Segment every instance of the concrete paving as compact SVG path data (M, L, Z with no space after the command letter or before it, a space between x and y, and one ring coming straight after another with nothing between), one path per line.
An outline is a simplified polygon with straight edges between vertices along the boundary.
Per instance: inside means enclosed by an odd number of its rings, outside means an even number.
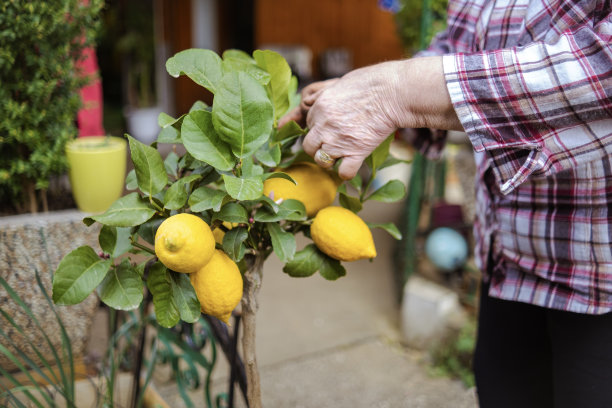
M399 306L394 297L392 252L395 241L382 230L375 230L374 235L379 256L373 261L361 261L345 264L348 275L335 281L327 281L317 274L308 278L291 278L282 272L282 265L274 255L265 265L257 323L257 353L262 385L263 407L279 408L366 407L472 408L477 406L473 389L467 389L458 381L429 375L426 353L402 346L400 341L399 318ZM368 206L361 215L370 222L397 221L401 205L375 203ZM173 383L161 370L156 379L156 388L170 405L177 408L184 406ZM229 369L221 354L214 375L213 392L226 392ZM202 401L202 390L191 393L195 401ZM245 406L237 392L236 407Z

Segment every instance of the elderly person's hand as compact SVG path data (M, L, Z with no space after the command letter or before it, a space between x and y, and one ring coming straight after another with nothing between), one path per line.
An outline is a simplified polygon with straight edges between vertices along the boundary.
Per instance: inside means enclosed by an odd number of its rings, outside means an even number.
M296 121L301 127L305 127L307 114L312 105L320 93L325 87L329 86L338 81L338 78L329 79L329 80L314 82L308 85L301 91L301 100L299 105L288 112L281 118L279 119L278 128L282 127L287 123L292 120Z
M340 176L346 180L354 177L365 159L383 140L398 128L417 127L432 127L440 129L462 129L450 101L444 78L441 57L426 57L407 60L387 62L355 70L347 74L340 79L323 85L304 97L303 103L313 105L309 108L305 105L301 111L301 115L307 112L307 124L310 129L303 142L303 148L321 167L331 167L337 159L342 159L338 171Z

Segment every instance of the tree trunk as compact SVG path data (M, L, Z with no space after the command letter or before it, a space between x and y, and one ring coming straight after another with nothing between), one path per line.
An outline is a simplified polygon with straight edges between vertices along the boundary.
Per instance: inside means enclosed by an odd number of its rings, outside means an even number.
M25 188L27 192L27 199L29 210L30 213L34 214L38 213L37 208L36 192L35 190L34 183L28 180L26 183Z
M244 274L244 292L242 300L243 346L243 355L247 379L247 397L249 404L249 408L262 408L260 380L256 357L256 314L258 307L258 294L261 286L264 257L259 253Z

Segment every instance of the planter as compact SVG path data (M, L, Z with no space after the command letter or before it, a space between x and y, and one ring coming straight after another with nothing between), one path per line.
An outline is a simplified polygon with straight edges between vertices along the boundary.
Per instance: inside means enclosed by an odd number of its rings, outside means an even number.
M24 334L8 331L11 342L24 345L23 335L33 339L44 356L51 356L52 349L58 349L62 347L60 330L56 319L49 315L48 305L37 283L35 275L38 271L46 291L50 294L52 289L52 275L60 261L69 251L67 243L77 246L88 245L99 250L98 239L99 227L95 225L88 227L82 222L84 214L74 210L35 215L30 214L14 216L0 217L0 274L25 302L39 321L43 330L49 334L51 347L41 335L41 330L27 315L19 305L15 304L0 286L0 302L9 315L25 329ZM92 294L83 302L77 306L57 307L68 332L76 359L83 355L89 339L90 328L98 303L96 295ZM17 367L4 356L0 354L0 366L10 371ZM35 353L27 347L23 347L34 361L41 362ZM9 328L8 324L0 316L0 326ZM3 344L13 352L12 346Z
M160 128L158 124L158 115L162 112L162 108L158 106L147 108L135 108L129 107L125 109L124 113L126 120L127 132L133 137L143 143L148 145L155 141L160 131Z
M66 147L66 153L70 168L69 176L74 198L79 209L84 212L91 213L97 213L104 212L123 192L126 170L126 158L127 144L124 139L116 137L97 136L78 138L68 143Z

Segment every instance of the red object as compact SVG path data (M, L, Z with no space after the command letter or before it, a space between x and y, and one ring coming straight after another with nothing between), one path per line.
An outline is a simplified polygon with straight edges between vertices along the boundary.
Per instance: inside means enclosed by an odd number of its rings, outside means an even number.
M96 54L94 48L86 48L83 52L83 59L77 63L77 67L81 75L89 76L93 78L90 83L81 89L80 93L82 101L82 106L77 115L77 120L79 132L79 137L94 136L102 136L106 134L103 125L103 103L102 86L99 73Z

